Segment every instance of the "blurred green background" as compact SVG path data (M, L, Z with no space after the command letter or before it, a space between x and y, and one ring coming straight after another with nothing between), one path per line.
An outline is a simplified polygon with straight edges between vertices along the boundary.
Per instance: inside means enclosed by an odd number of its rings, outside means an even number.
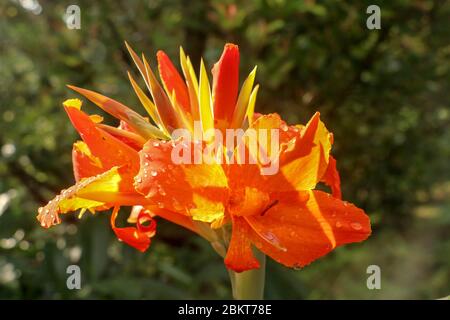
M0 298L54 299L99 298L155 299L168 298L231 298L228 277L222 262L205 241L176 226L159 221L159 230L149 251L143 254L117 241L109 226L109 214L87 215L78 221L74 215L64 216L64 223L47 231L41 228L36 221L37 208L65 187L72 185L71 146L78 137L61 107L62 100L76 96L64 86L70 84L92 89L125 103L144 113L128 82L126 70L134 70L122 42L126 39L138 52L143 51L153 60L157 49L164 49L177 63L180 44L190 54L196 67L202 55L210 67L219 56L225 42L238 43L241 51L241 77L245 76L254 65L258 65L257 81L261 86L256 109L261 112L278 112L290 123L304 123L317 109L335 136L334 152L341 175L344 197L367 211L373 223L373 234L366 242L345 246L301 270L291 270L269 261L265 298L309 299L437 299L450 294L450 100L450 2L425 0L367 1L262 0L248 1L149 0L145 1L83 1L3 0L0 4L0 177ZM71 264L81 265L83 289L70 291L66 286L66 267ZM67 6L77 4L81 9L81 30L69 30L63 19ZM366 268L373 264L381 266L382 290L368 290ZM381 7L381 30L368 30L366 9L372 3ZM98 112L92 105L86 110Z

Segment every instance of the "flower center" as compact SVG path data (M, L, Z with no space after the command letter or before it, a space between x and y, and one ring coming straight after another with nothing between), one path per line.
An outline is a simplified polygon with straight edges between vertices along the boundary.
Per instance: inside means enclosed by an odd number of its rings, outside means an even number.
M270 197L267 193L260 190L256 188L250 187L246 187L244 188L240 188L236 190L231 194L228 204L228 210L230 214L238 216L246 216L263 213L266 209L271 203Z

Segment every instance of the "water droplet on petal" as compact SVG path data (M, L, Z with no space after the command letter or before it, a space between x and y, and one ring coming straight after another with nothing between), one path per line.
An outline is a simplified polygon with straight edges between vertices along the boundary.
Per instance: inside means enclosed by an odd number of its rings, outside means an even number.
M157 192L157 191L156 187L152 187L147 194L147 196L145 197L149 198L154 196Z
M352 224L351 222L351 227L355 230L361 230L362 228L361 224L357 222L353 222Z
M183 208L179 202L175 199L173 199L173 206L176 211L180 211L184 209Z
M166 194L165 190L160 186L159 189L159 193L161 196L165 196Z
M158 173L156 172L158 171L151 171L151 176L156 177Z
M336 223L336 227L339 228L341 228L342 227L342 223L338 221Z

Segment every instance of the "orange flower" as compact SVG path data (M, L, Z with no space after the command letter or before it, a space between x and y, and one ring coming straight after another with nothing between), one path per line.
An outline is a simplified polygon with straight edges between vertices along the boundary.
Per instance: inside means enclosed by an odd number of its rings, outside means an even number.
M144 93L132 76L128 73L132 87L154 124L121 103L89 90L69 86L121 121L119 128L104 125L100 116L88 116L80 110L81 101L74 99L66 101L64 105L69 117L84 141L74 143L73 160L76 184L58 196L46 206L39 209L38 219L45 228L60 222L59 214L80 209L94 211L114 208L111 218L111 225L118 238L142 251L146 251L155 232L154 216L159 216L193 231L207 239L224 258L227 267L238 272L258 268L259 264L252 251L253 245L282 264L292 267L304 266L342 244L365 240L370 234L370 221L362 210L341 200L340 181L335 159L330 155L333 138L316 113L306 125L288 126L277 114L264 115L254 114L254 110L258 86L253 88L256 68L248 75L239 92L239 51L237 45L227 44L220 59L213 67L212 89L202 60L198 80L188 56L180 49L180 63L184 79L164 52L157 52L158 67L162 85L157 80L144 56L140 57L126 44L131 56L143 78L151 98ZM215 143L214 138L224 133L229 129L244 129L246 134L252 131L275 130L279 133L279 141L265 141L259 135L256 141L258 150L263 150L271 161L275 161L279 169L275 175L264 175L263 170L266 164L246 139L236 138L237 148L219 151L219 157L208 161L196 161L198 147L208 147ZM134 206L129 221L137 226L121 228L116 227L115 220L120 206ZM189 156L190 162L174 163L173 154L177 150L193 151ZM319 181L326 184L332 189L332 195L315 189ZM190 133L193 139L172 136L181 128ZM252 157L256 162L241 163L242 156ZM205 138L202 134L217 128L213 137ZM196 128L196 123L200 124L200 135ZM200 160L204 160L205 154L199 154Z
M137 179L136 189L165 208L190 217L195 221L211 224L214 229L224 228L230 220L233 228L225 260L227 267L238 272L260 267L258 261L254 258L251 247L253 245L277 261L289 267L301 267L322 256L342 244L364 240L370 235L370 222L364 212L353 205L340 200L340 183L334 160L329 154L332 142L332 136L327 130L316 113L304 128L289 127L276 115L259 116L252 124L250 128L284 128L279 153L280 171L274 175L262 175L260 164L182 164L174 166L170 160L173 149L184 143L186 149L195 149L194 142L187 146L185 141L154 143L147 143L140 153L141 161L141 169ZM334 196L322 191L313 190L321 180L332 187Z

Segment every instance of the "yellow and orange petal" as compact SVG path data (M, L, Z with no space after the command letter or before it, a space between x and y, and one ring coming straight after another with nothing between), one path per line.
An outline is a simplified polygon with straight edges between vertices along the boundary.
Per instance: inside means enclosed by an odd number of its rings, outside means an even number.
M370 221L364 211L349 203L344 202L324 192L323 191L309 191L309 196L307 200L294 194L290 194L280 198L278 203L262 215L257 215L245 217L253 232L249 233L252 243L263 252L278 262L289 267L302 267L328 253L337 247L346 243L359 242L367 239L371 232Z
M140 153L141 164L139 173L135 178L135 186L137 191L167 210L190 216L195 220L206 222L211 222L223 216L225 210L224 205L228 195L228 188L227 179L221 165L217 164L196 163L194 154L197 154L196 143L179 140L170 142L160 141L148 141ZM176 155L183 156L183 154L189 155L185 163L174 164L172 156Z
M78 109L70 107L65 107L71 121L90 151L92 155L96 157L100 161L103 171L105 171L115 166L124 166L128 168L127 175L123 177L121 184L123 188L127 188L129 192L134 192L133 183L133 178L139 170L139 156L137 151L98 127L88 116ZM88 170L94 173L95 169L90 166ZM76 159L81 158L76 151ZM76 166L73 170L80 171ZM73 164L78 165L78 161Z

